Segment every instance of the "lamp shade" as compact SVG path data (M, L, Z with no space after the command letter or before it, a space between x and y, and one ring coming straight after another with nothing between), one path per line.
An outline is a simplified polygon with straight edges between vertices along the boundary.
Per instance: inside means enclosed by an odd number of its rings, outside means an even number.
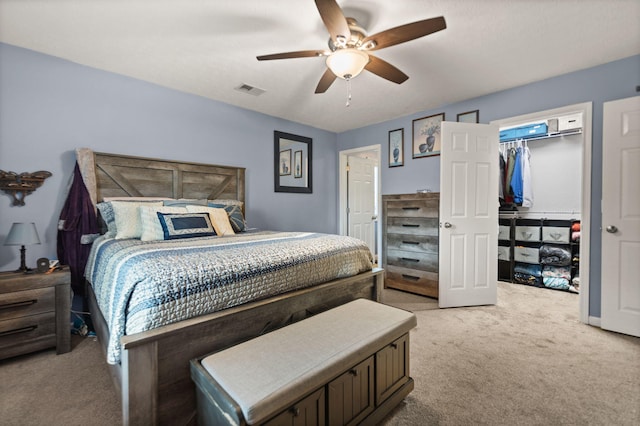
M348 79L356 77L362 71L369 61L369 56L366 52L352 48L345 48L337 50L327 57L326 62L327 65L336 76L343 79Z
M5 240L4 245L18 245L22 246L27 245L40 244L40 241L35 224L36 223L13 223L8 235Z

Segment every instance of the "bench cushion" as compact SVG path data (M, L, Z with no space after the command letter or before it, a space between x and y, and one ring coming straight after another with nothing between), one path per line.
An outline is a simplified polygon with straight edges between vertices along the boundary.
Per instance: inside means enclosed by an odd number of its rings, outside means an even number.
M298 322L206 357L200 361L203 367L220 387L224 389L240 408L247 423L257 424L284 410L307 394L321 387L336 377L415 327L417 323L415 315L409 312L365 299L358 299Z

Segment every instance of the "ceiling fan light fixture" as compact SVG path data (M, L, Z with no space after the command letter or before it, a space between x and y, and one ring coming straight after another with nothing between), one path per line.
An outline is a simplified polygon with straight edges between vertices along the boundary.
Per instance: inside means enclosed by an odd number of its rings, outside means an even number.
M338 77L344 79L350 79L355 77L362 71L369 61L369 56L366 52L352 48L346 48L337 50L327 57L326 62L327 67Z

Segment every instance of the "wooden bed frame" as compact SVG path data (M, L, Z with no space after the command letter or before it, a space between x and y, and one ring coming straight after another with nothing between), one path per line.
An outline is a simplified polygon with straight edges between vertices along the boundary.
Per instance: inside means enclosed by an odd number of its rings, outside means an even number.
M337 280L242 305L122 338L121 364L110 366L113 379L121 396L124 425L151 425L160 424L173 425L196 424L196 403L195 386L190 378L189 360L234 345L301 319L358 298L364 298L379 301L383 286L384 275L382 269L376 268L356 276ZM105 197L136 196L181 198L236 199L244 202L244 168L160 160L101 153L95 153L96 178L99 202ZM88 304L96 332L105 352L108 339L108 327L99 309L91 286L87 285Z

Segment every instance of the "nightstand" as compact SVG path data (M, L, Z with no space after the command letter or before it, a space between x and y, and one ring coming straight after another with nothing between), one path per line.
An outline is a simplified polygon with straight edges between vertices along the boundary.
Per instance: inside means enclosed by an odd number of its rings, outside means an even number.
M0 359L3 359L52 347L56 347L57 354L65 353L70 351L70 308L71 301L70 290L70 274L68 268L47 274L43 273L32 273L0 272Z

